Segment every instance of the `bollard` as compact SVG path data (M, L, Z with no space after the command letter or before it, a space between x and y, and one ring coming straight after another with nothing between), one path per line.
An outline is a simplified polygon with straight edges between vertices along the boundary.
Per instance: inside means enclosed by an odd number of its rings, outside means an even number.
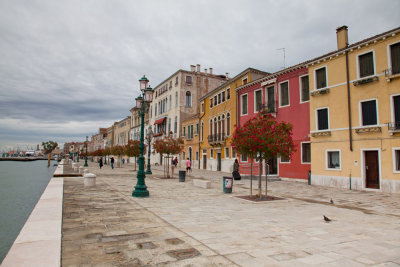
M90 173L89 172L88 169L84 169L83 173L86 174Z
M96 175L92 173L88 173L84 175L84 186L87 187L95 186L96 184Z

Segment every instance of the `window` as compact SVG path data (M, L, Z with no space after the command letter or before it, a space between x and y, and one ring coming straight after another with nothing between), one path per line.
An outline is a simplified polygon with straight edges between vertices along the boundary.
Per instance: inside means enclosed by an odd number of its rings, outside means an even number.
M232 158L236 158L236 150L233 146L232 149Z
M362 126L377 125L377 105L376 100L371 100L369 101L365 101L360 103L361 105L361 124Z
M199 134L199 124L197 122L196 127L196 134Z
M225 150L225 158L229 158L229 147L226 147Z
M172 109L172 97L170 94L169 99L169 109Z
M192 105L192 103L191 92L187 91L186 93L185 102L186 107L191 107Z
M195 159L198 160L199 156L199 152L197 150L195 153Z
M189 76L184 77L187 78L185 80L186 84L187 84L191 85L192 83L192 78L193 77Z
M168 134L171 130L171 118L168 118Z
M393 148L393 172L398 173L400 173L400 148Z
M315 71L316 87L316 89L321 89L327 87L326 69L326 66Z
M261 110L262 108L262 90L257 90L256 92L255 90L254 97L254 101L255 105L254 108L255 112L257 112Z
M300 88L301 98L301 102L304 102L309 101L309 75L300 77Z
M213 125L212 120L210 120L209 133L211 136L212 134L212 129Z
M340 151L327 151L327 155L326 153L327 159L327 169L339 169L339 171L341 167L340 158Z
M327 130L329 129L329 125L328 108L324 108L316 110L317 118L316 123L317 121L317 130Z
M391 69L391 73L392 75L399 74L400 72L400 42L392 45L390 45L390 55Z
M202 102L201 105L201 112L204 113L204 102Z
M203 140L204 136L204 124L202 121L201 126L201 133L200 140Z
M230 90L228 87L227 92L227 100L231 99L230 98Z
M230 113L227 113L226 122L226 135L229 136L230 134Z
M394 95L391 100L392 114L392 127L397 130L400 129L400 95Z
M157 104L155 104L155 116L157 116Z
M186 136L186 127L183 127L183 132L182 136Z
M152 106L150 106L150 118L152 118Z
M302 163L311 163L311 152L310 143L302 143L302 148L301 153L302 159Z
M225 91L223 91L222 94L222 102L226 101L225 100Z
M242 102L241 100L241 114L243 115L247 115L248 113L248 107L247 94L243 95L241 97Z
M275 87L273 86L271 86L267 88L267 98L268 112L275 112Z
M177 131L177 116L175 116L174 125L174 132L176 135Z
M193 139L194 134L193 129L194 131L194 127L192 124L190 127L190 137Z
M221 121L222 127L222 131L221 132L223 135L224 137L226 135L225 128L225 115L222 115L222 120Z
M214 107L213 106L213 99L212 96L209 100L210 104L210 108Z
M217 104L217 95L215 95L214 98L214 106L218 105Z
M218 94L218 104L222 103L221 102L221 94Z
M288 157L286 157L282 155L280 158L280 162L283 163L290 163L290 158Z
M172 81L171 79L169 86L170 90L172 87Z
M175 107L178 107L178 92L176 92L175 95Z
M288 106L289 104L289 83L287 80L286 82L280 83L279 87L280 89L279 95L280 103L280 107Z
M247 154L241 154L241 161L243 162L247 162L248 160Z
M245 84L247 84L248 80L247 78L244 78L242 81L243 86Z
M185 152L182 152L182 157L184 161L186 159L185 154Z
M373 75L374 75L375 71L374 70L374 66L373 51L366 53L359 56L358 57L359 76L360 78L367 77Z
M214 152L213 154L214 151L211 147L210 152L210 158L213 158Z

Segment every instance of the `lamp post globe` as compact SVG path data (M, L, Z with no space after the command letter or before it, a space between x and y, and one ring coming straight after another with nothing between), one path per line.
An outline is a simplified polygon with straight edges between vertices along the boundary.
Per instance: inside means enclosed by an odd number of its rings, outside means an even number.
M139 80L140 85L140 89L142 93L139 97L136 98L136 106L139 110L141 119L140 142L139 148L140 154L138 159L139 165L139 169L137 173L137 183L133 192L132 193L132 197L149 197L149 192L145 183L144 159L143 153L144 151L144 116L148 111L148 107L152 101L152 97L154 92L148 84L149 80L144 76Z

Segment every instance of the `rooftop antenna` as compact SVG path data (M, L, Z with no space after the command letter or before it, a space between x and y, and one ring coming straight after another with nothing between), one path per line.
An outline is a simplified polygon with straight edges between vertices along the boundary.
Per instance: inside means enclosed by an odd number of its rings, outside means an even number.
M282 50L283 52L284 63L283 68L283 69L287 68L285 66L285 48L280 48L275 50Z

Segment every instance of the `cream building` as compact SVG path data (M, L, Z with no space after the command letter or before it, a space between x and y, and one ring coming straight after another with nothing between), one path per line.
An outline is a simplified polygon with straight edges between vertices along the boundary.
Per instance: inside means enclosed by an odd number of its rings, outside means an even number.
M124 119L120 121L115 123L114 128L114 144L112 145L119 145L123 146L128 144L128 141L130 137L131 127L131 116L129 116Z

